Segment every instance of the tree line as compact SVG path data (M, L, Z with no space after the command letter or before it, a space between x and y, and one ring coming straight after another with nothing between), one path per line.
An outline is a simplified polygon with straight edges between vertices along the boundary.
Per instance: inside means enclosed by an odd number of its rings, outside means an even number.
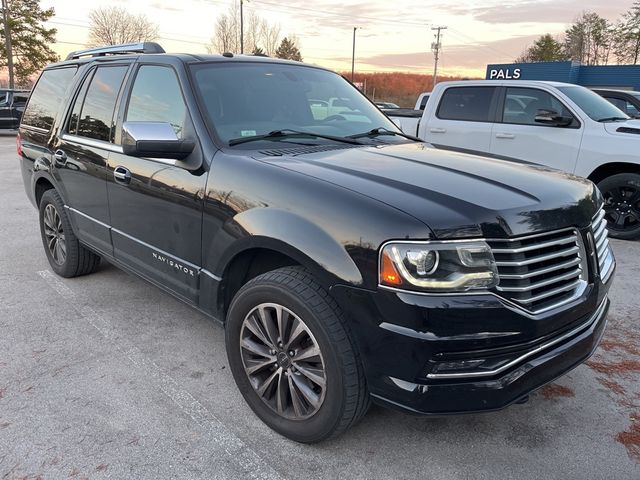
M587 11L580 14L561 36L555 37L548 33L541 36L514 61L519 62L576 61L586 65L605 65L614 63L625 64L638 64L640 60L640 0L637 0L627 12L623 13L617 21L611 22L594 12Z

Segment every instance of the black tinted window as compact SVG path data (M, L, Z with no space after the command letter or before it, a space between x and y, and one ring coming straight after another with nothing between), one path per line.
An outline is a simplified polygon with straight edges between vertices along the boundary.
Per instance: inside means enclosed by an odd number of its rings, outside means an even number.
M573 116L569 110L555 97L549 93L542 90L526 88L507 88L503 113L503 122L506 123L526 125L536 125L541 126L534 121L538 110L548 110L553 111L563 116L569 117Z
M172 125L178 137L182 137L186 114L186 108L176 75L171 68L159 66L142 66L137 73L131 93L125 121L142 121L167 122Z
M77 70L77 66L62 68L44 71L38 81L25 111L22 117L22 124L50 130L52 126L58 110L61 104L65 99L64 95L67 88L71 82Z
M67 127L67 132L74 134L78 134L78 124L83 103L86 93L88 87L95 72L96 71L92 71L84 80L83 84L78 93L74 102L74 103Z
M108 67L104 66L97 69L89 85L79 117L77 135L104 141L110 141L113 124L114 109L119 91L128 67L124 66Z
M455 87L446 90L442 98L438 111L438 117L442 119L469 121L490 122L490 113L493 96L495 92L495 87Z

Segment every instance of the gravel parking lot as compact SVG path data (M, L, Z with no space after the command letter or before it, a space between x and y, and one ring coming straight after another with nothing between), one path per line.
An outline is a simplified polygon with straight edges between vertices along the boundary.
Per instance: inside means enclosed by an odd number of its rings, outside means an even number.
M339 439L312 446L298 445L272 432L255 417L237 391L227 365L222 327L147 283L104 263L95 275L69 280L58 278L50 270L41 245L36 212L24 194L13 135L0 137L0 473L2 479L70 478L195 479L253 478L260 479L336 478L451 479L640 479L640 287L640 242L613 242L619 269L611 294L613 303L605 339L593 359L532 396L529 402L497 413L443 418L421 418L373 407L361 423Z

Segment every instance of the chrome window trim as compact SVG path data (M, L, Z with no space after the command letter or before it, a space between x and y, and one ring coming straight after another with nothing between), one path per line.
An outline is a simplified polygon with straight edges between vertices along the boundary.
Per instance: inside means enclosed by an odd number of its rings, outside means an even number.
M515 359L496 369L488 371L477 372L437 374L427 374L427 378L432 379L450 379L469 378L493 376L502 372L514 366L532 356L569 338L578 334L583 331L587 330L601 318L607 304L608 298L606 295L603 300L596 310L586 322L566 333L549 341L544 343L533 349L521 355Z
M100 140L97 140L67 133L63 133L60 138L65 141L71 142L90 147L103 149L109 151L117 153L123 153L123 150L121 146Z

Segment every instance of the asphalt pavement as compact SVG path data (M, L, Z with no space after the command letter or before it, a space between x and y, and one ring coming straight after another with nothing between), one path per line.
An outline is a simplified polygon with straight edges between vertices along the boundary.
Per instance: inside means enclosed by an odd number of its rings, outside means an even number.
M39 236L37 214L24 193L13 136L1 136L0 141L0 479L9 479L274 479L575 479L640 480L640 287L640 242L612 241L619 268L611 292L612 306L604 341L593 359L531 396L530 401L496 413L440 418L415 417L373 406L362 422L338 439L311 446L296 444L272 432L250 411L235 386L226 360L223 329L211 320L149 284L104 262L96 274L76 279L60 279L50 271Z

